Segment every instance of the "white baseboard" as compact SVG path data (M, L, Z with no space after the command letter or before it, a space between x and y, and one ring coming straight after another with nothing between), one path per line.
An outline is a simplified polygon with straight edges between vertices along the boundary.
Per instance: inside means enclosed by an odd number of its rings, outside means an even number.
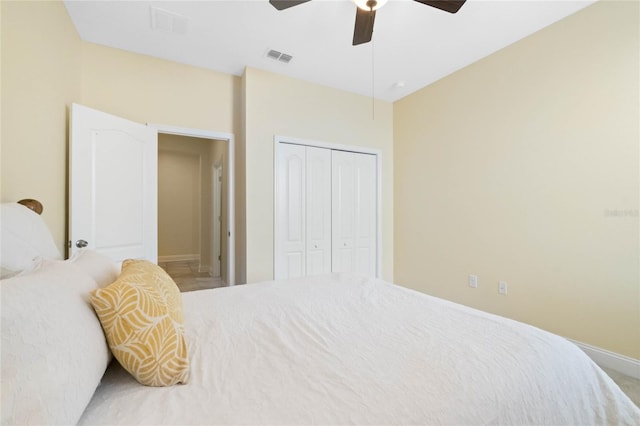
M196 254L188 254L184 255L174 255L162 256L158 256L158 262L168 262L191 261L200 261L200 255Z
M622 355L600 348L591 345L576 341L572 339L567 339L575 344L581 349L597 364L602 367L617 371L631 377L638 379L640 379L640 360Z

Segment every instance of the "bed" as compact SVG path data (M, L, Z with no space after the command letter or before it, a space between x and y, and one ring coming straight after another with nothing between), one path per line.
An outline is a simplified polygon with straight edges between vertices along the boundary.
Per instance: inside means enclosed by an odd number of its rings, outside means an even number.
M37 266L1 282L2 300L2 424L163 425L230 424L457 424L640 425L640 411L618 386L574 344L560 337L527 325L420 293L381 280L343 274L266 282L185 293L181 296L184 309L184 333L190 365L188 383L164 387L142 386L112 357L95 314L87 299L87 293L110 284L120 273L112 262L96 252L84 251L70 260L39 260Z

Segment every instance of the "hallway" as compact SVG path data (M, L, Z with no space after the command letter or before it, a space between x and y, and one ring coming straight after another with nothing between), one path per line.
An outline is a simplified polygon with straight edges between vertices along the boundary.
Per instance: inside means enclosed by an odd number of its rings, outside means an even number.
M158 265L164 269L168 273L178 286L181 292L185 292L212 288L225 287L226 285L220 277L212 277L206 272L198 272L199 265L199 261L176 261L174 262L159 262Z

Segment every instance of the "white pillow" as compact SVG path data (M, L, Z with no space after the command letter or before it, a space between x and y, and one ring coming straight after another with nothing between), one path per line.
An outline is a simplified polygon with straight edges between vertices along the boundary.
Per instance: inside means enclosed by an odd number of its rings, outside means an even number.
M42 217L30 209L18 203L2 203L0 207L0 238L1 242L0 249L1 273L0 278L6 278L35 267L39 258L48 259L61 259L62 257L54 242L53 238Z
M67 261L45 262L34 271L1 281L1 371L2 382L1 403L1 424L76 424L90 400L106 369L111 355L99 321L88 301L88 294L98 286L92 277L83 272L83 266Z
M114 282L118 278L120 271L120 267L108 256L90 249L81 249L67 260L85 273L93 278L97 282L98 287L103 288Z

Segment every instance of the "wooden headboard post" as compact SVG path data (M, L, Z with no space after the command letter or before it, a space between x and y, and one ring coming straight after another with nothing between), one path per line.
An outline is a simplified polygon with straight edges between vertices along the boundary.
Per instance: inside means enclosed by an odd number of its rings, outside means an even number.
M40 215L42 213L43 209L43 205L38 201L34 199L23 199L18 201L19 204L23 205L28 208Z

